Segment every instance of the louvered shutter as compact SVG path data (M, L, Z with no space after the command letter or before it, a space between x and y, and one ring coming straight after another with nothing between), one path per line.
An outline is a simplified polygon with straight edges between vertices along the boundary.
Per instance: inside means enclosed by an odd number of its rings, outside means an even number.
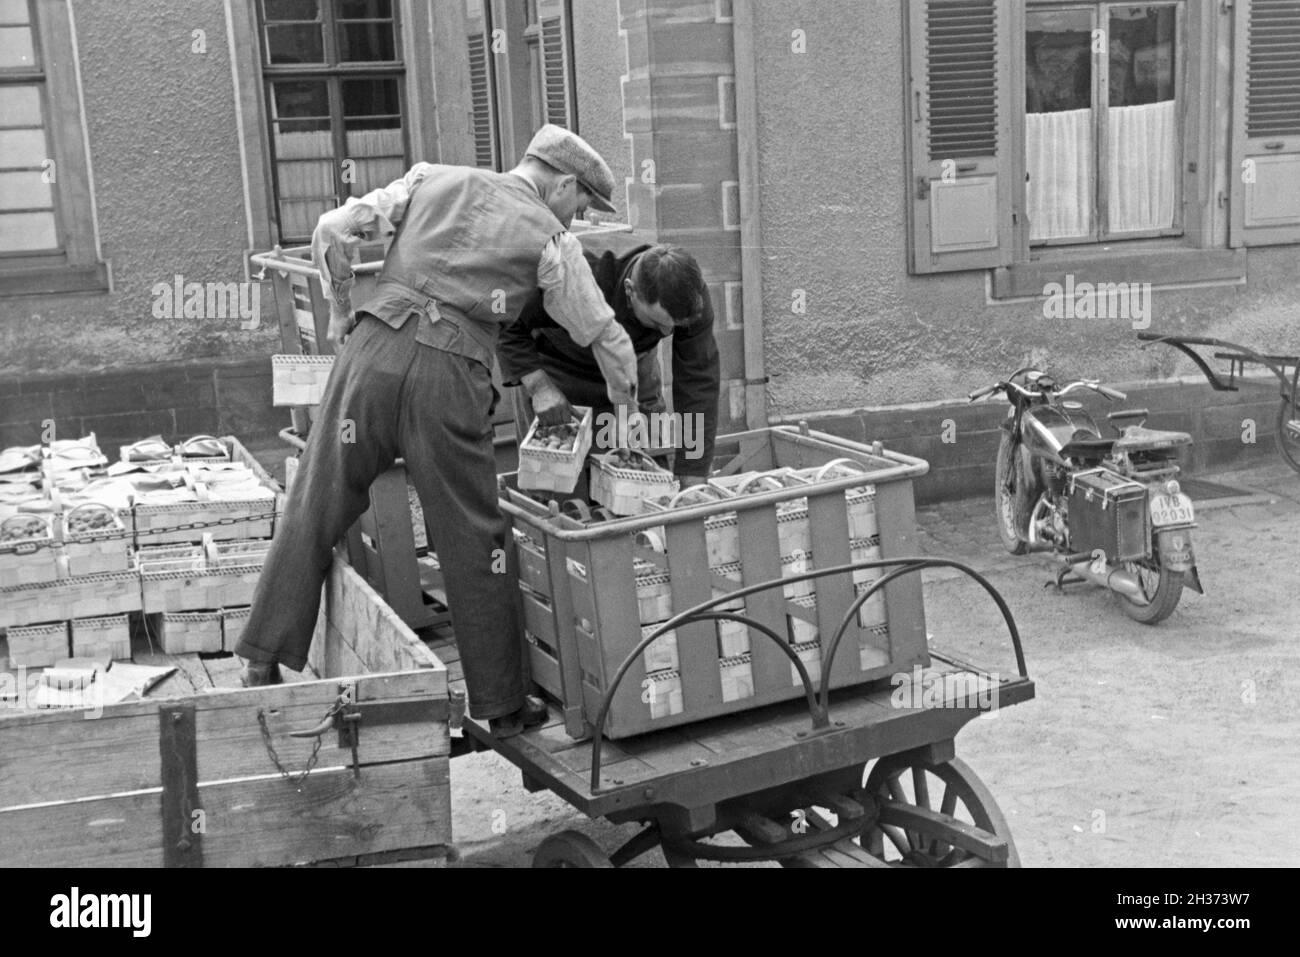
M1230 243L1233 247L1300 242L1300 0L1237 0L1234 30L1233 166L1231 193Z
M493 118L492 95L488 65L487 36L482 32L468 35L470 79L470 99L472 132L475 154L475 165L480 168L496 169L497 164Z
M910 270L915 274L995 267L1010 264L1016 257L1023 199L1023 144L1013 132L1023 130L1024 90L1014 88L1013 52L1024 48L1015 35L1021 19L1013 0L909 0L908 9L909 81L907 104L909 159Z
M548 123L572 129L575 125L574 104L570 80L571 75L569 29L563 0L541 0L538 6L538 21L542 58L542 82L544 114Z

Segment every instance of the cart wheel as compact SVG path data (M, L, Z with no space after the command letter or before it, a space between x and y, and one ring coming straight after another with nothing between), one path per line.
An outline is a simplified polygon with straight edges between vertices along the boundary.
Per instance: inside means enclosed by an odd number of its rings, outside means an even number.
M609 858L592 839L581 833L573 830L566 830L545 839L535 853L532 864L533 868L557 868L561 867L584 868L610 868L614 866Z
M923 818L913 818L906 828L883 822L862 833L862 847L886 863L923 867L1020 867L1020 862L1008 825L987 788L966 764L957 758L937 765L900 755L879 759L866 780L865 791L876 798L882 808L919 809L930 813ZM964 849L955 843L963 841L961 829L972 825L1001 839L1006 843L1006 863L997 862L978 850Z

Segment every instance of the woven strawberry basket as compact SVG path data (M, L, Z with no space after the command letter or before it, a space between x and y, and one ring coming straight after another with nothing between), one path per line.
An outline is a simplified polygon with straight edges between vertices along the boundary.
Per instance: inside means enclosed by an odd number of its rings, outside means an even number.
M591 408L574 406L573 411L580 414L567 426L568 436L550 434L535 418L519 449L518 486L522 489L571 493L576 488L593 440L593 412Z
M679 491L680 484L671 473L661 468L648 456L640 452L625 450L615 450L593 458L590 471L590 483L591 497L617 516L636 516L644 511L644 501Z
M53 581L61 577L59 552L55 547L50 518L32 513L17 513L0 521L0 588L4 588Z

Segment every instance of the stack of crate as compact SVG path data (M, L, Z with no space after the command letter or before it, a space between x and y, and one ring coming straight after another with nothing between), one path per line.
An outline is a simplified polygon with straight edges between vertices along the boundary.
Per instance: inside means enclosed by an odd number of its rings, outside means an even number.
M130 659L132 616L147 613L150 631L161 636L165 652L229 650L239 638L282 499L279 489L251 455L233 438L208 441L223 451L203 458L165 458L140 464L210 480L197 482L198 494L184 501L137 501L123 509L95 502L81 489L101 474L106 459L86 440L84 474L78 477L66 468L52 469L45 459L37 488L50 509L48 516L25 512L6 520L11 531L24 521L21 539L17 531L0 542L0 626L12 666L44 667L67 656ZM248 477L227 496L220 482L232 474Z

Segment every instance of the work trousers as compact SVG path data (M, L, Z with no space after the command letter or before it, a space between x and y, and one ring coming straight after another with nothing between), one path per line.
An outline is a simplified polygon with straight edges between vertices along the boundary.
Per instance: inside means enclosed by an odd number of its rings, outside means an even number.
M294 671L304 669L319 609L322 586L331 564L334 545L369 506L368 488L400 456L423 504L428 532L442 566L452 624L464 669L471 715L480 720L509 714L523 705L525 690L513 568L507 568L506 522L499 508L490 417L496 398L489 370L475 360L416 342L417 323L430 320L416 313L399 330L363 313L334 366L256 590L252 610L236 652L250 661L277 661Z

